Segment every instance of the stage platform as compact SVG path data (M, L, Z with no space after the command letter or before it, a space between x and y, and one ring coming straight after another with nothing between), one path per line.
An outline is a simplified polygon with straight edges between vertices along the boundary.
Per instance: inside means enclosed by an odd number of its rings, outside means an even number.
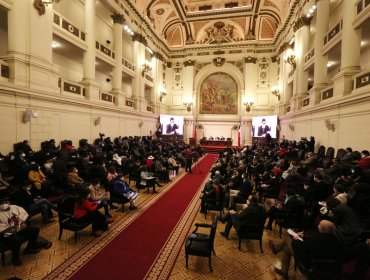
M205 145L201 145L202 151L203 149L206 153L211 154L220 154L218 153L223 150L228 146L217 146ZM239 147L236 146L231 146L232 149L237 148Z

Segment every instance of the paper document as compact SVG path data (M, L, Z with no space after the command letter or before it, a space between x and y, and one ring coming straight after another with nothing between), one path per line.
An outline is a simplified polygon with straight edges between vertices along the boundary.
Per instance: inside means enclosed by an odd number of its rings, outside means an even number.
M292 236L301 241L302 241L304 240L300 237L299 236L298 234L291 229L289 229L288 228L287 233Z

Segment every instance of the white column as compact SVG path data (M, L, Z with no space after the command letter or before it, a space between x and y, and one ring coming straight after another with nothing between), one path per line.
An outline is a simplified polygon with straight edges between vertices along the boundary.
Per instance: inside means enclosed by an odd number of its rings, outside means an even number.
M334 79L334 96L340 96L349 94L352 90L352 76L360 71L360 58L361 38L360 29L354 29L352 23L357 16L356 9L355 1L343 1L342 8L343 6L343 17L342 34L341 57L341 68L340 72Z
M252 98L253 98L254 103L256 104L256 96L255 91L256 87L257 75L257 68L256 61L257 63L257 58L252 57L248 57L244 59L245 64L244 79L245 82L244 91L241 91L240 108L241 116L244 114L248 114L248 111L247 113L245 107L243 104L244 99L248 96Z
M115 66L113 70L113 87L112 91L115 95L116 99L116 104L120 106L124 106L125 102L125 97L122 92L122 68L123 70L122 61L123 52L122 41L122 25L125 20L123 15L115 14L111 16L113 20L114 42L115 62Z
M53 33L52 31L53 25L53 18L52 5L45 6L45 13L41 13L33 7L33 1L13 1L13 5L8 12L8 55L4 60L9 63L10 69L10 81L18 85L50 92L51 91L58 91L58 75L53 68L52 61L52 50L51 46Z
M83 79L81 83L85 86L87 94L87 98L91 100L99 100L99 84L95 80L95 71L96 55L96 51L95 16L95 0L85 0L85 23L86 39L87 49L84 53L83 58L83 65L84 75Z
M329 29L329 7L330 3L329 0L321 0L317 2L316 23L315 29L316 28L315 40L314 69L314 83L312 91L314 95L311 99L314 104L318 104L321 100L321 95L320 91L327 86L327 70L328 56L322 54L322 49L324 45L324 36L328 33Z
M145 79L142 75L142 71L143 67L142 67L145 61L145 47L139 40L143 40L144 38L142 35L138 34L139 38L137 38L138 40L134 40L134 53L135 73L135 77L133 80L132 98L135 102L135 108L140 111L146 111L146 105L144 93L145 85L144 79Z
M292 104L291 106L293 111L295 112L299 110L301 106L301 102L302 98L306 96L308 89L308 73L304 69L304 56L308 50L309 30L309 26L307 23L306 18L301 17L296 23L294 27L296 29L295 36L295 46L294 51L296 63L296 67L294 75L293 93Z
M196 96L192 93L194 93L196 89L195 88L193 92L194 80L194 67L195 61L190 60L185 62L184 61L184 66L182 74L183 74L183 97L182 101L192 101L193 105L190 112L187 111L185 107L183 107L184 109L184 114L191 114L196 115L196 110L197 106L196 101L197 103Z

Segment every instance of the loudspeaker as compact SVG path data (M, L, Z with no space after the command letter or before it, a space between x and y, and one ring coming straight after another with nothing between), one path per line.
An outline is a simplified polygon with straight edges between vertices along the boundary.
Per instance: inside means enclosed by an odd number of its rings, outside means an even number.
M30 121L32 116L32 110L30 109L26 109L26 110L23 114L23 122L26 123Z
M276 127L277 131L280 131L281 128L280 125L277 125Z
M324 120L326 128L329 130L335 131L334 130L334 124L331 123L330 119L326 119Z
M99 115L95 120L95 126L98 126L101 122L102 119Z
M143 121L140 121L138 125L139 125L139 127L140 129L143 125Z
M294 127L295 128L293 124L289 124L288 126L291 131L294 131Z

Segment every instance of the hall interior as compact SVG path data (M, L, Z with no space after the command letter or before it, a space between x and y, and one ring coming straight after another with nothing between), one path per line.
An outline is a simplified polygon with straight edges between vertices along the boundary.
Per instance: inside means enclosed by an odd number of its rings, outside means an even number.
M58 142L68 138L75 143L82 138L92 141L101 133L115 137L122 135L155 135L160 114L184 116L183 139L187 142L196 135L197 144L202 137L220 137L231 138L235 146L240 131L240 145L250 145L252 141L252 117L278 115L277 139L298 140L302 137L315 136L316 144L337 149L349 146L359 150L368 148L369 123L370 35L369 5L368 1L314 0L291 0L181 1L75 0L71 1L55 0L0 0L0 62L1 66L0 89L0 129L2 133L0 151L6 153L12 151L14 143L28 139L34 149L38 149L42 141L53 138Z

